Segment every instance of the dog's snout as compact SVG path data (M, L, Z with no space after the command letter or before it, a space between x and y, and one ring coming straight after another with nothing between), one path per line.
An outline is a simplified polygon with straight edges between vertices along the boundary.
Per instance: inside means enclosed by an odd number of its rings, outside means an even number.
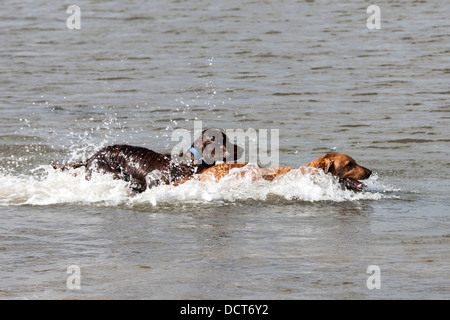
M244 149L234 144L233 143L232 147L230 146L226 148L227 151L225 155L227 161L237 161L242 155L244 151Z
M240 147L237 145L235 145L234 148L234 158L235 156L234 160L236 161L242 156L244 149Z
M366 175L368 179L371 175L372 173L372 171L371 170L366 168L365 171L366 169Z

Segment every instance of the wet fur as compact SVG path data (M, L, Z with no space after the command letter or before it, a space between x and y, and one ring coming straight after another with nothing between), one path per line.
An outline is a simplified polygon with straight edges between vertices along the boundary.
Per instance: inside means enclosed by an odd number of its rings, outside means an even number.
M349 156L344 154L325 154L325 155L309 163L306 167L309 168L313 168L322 169L325 173L329 173L339 178L342 183L346 179L350 179L363 180L369 178L372 172L368 169L357 164L355 160ZM223 163L211 167L204 170L195 178L201 181L207 181L213 179L217 181L229 174L231 169L237 168L241 168L247 165L246 163ZM254 180L261 178L271 181L278 176L286 173L295 168L292 167L283 167L279 168L261 168L262 176L253 176ZM177 182L177 184L180 184L194 177L191 176ZM312 172L300 166L300 168L303 173Z
M101 149L85 161L65 165L51 164L54 169L66 170L72 168L86 167L86 178L90 179L93 172L112 174L115 179L121 179L125 181L130 182L130 186L135 193L140 193L145 191L147 187L151 188L160 184L169 184L201 172L215 164L214 160L201 162L196 160L190 152L186 151L179 156L175 160L172 155L167 153L158 153L147 148L127 145L113 145ZM214 142L221 144L221 149L223 157L221 160L226 161L230 153L226 148L232 148L234 161L240 156L242 149L229 142L227 136L219 130L216 129L204 130L199 138L192 146L199 150L201 147L203 160L214 156L214 148L210 155L206 154L207 147ZM180 161L180 158L185 155L184 161Z

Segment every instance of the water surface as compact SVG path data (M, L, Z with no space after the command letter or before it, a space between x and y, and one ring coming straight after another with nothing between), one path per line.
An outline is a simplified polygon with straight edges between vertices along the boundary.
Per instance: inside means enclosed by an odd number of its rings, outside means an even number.
M199 1L134 2L78 1L81 12L81 30L66 29L66 5L53 1L7 1L0 4L0 85L2 89L0 104L0 297L4 299L52 299L91 298L120 299L409 299L450 299L449 164L449 26L447 1L376 2L381 9L381 30L367 30L365 5L354 1ZM272 184L246 182L209 184L191 183L180 187L162 186L131 198L125 183L101 175L88 182L80 175L53 172L47 164L85 159L100 147L121 142L141 146L168 153L177 142L171 141L172 131L179 128L193 130L196 119L205 126L226 129L279 129L280 165L302 166L328 152L346 153L374 172L367 191L358 193L342 190L337 183L325 175L316 183L309 177L291 176ZM379 265L381 272L381 290L369 290L366 285L368 265ZM69 290L66 285L68 266L81 267L81 290Z

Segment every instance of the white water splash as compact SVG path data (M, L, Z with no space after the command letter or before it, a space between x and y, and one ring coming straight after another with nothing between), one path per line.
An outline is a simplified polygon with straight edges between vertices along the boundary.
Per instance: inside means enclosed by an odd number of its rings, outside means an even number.
M180 202L210 203L223 201L236 202L248 200L271 201L282 199L290 201L336 201L379 200L393 195L385 193L393 190L380 183L376 175L365 181L368 187L365 191L356 192L342 188L334 177L320 173L312 175L308 174L302 174L300 170L293 170L277 178L271 182L264 180L253 181L251 173L259 170L256 166L248 165L246 167L232 170L229 176L223 178L217 182L203 182L196 180L191 180L179 186L163 185L147 190L143 193L133 196L127 182L120 180L114 180L111 175L93 174L91 180L86 180L82 168L63 172L54 170L49 167L40 167L47 172L39 178L34 175L26 176L17 176L9 174L0 174L0 206L19 205L43 205L66 204L100 205L115 206L123 204L132 206L136 204L150 204L154 206Z

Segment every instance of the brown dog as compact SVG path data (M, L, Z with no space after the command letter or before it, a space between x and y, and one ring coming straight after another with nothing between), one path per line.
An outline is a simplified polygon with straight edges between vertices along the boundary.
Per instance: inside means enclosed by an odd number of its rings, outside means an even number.
M343 154L326 154L320 158L309 163L306 168L302 167L298 168L304 173L312 171L307 169L308 168L316 168L321 169L326 173L330 173L334 176L338 177L345 187L352 189L359 190L363 189L366 186L358 180L368 179L372 172L370 170L359 165L350 156ZM196 178L201 181L207 181L212 179L216 181L228 175L233 168L242 168L248 164L243 163L222 163L203 170ZM263 178L263 179L271 181L276 177L290 171L295 168L289 167L283 167L279 168L261 168L262 174L260 177L256 175L252 176L253 179ZM176 183L178 184L182 183L193 177L188 177Z
M223 132L217 129L209 129L203 131L201 135L191 146L187 151L180 153L178 157L168 154L163 154L141 147L125 145L115 145L106 147L100 150L87 160L80 162L64 165L54 164L50 165L55 169L65 170L71 168L86 167L86 178L90 179L92 172L108 173L112 174L115 179L121 179L130 182L131 189L136 193L140 193L151 187L161 184L169 184L203 171L208 168L214 165L216 160L226 161L230 159L237 161L243 149L231 143Z

